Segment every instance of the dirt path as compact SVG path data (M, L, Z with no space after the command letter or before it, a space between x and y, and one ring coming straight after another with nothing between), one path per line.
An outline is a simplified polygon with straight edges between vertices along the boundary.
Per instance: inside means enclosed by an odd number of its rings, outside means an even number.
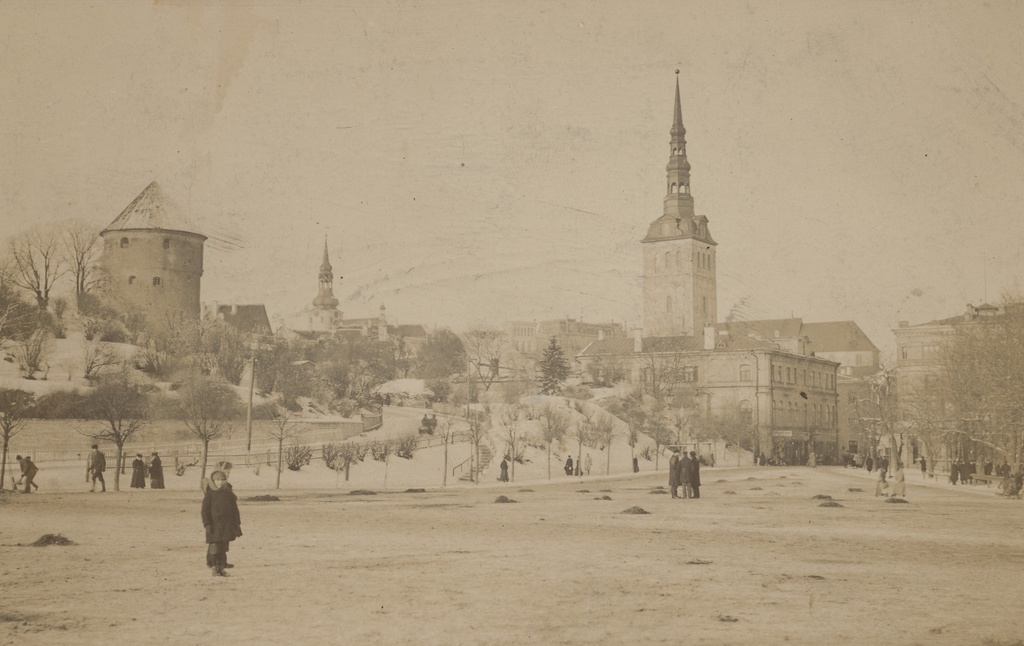
M214 579L205 567L198 492L19 495L0 498L0 644L219 643L519 644L672 643L728 644L769 643L1009 644L1023 636L1024 554L1020 551L1021 503L982 493L911 485L909 504L884 503L866 474L839 469L707 470L701 501L681 501L651 490L664 484L662 474L626 479L490 488L354 496L342 491L286 492L278 502L255 502L239 487L244 536L233 544L231 578ZM45 533L64 534L75 546L27 547ZM832 495L843 507L821 508L815 494ZM500 493L517 500L516 504L495 504ZM620 513L632 507L644 508L646 515Z

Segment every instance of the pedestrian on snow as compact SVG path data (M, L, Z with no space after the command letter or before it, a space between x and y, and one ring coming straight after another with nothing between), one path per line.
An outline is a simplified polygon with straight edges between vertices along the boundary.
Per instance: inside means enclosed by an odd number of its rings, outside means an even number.
M570 454L567 458L564 468L565 474L569 476L573 475L573 462L572 457Z
M906 497L906 493L905 476L902 464L898 461L897 461L893 478L893 485L892 496L894 497L899 496Z
M638 459L635 455L632 460L633 466L633 472L635 473L639 473L639 468Z
M759 458L758 464L762 467L766 466L767 462L767 458L764 452L761 452Z
M678 450L674 450L669 461L669 467L668 471L670 492L673 499L678 498L678 488L681 481L679 470L680 457Z
M150 479L150 485L152 489L164 489L164 482L161 459L156 452L153 451L149 467Z
M499 481L504 482L509 482L508 464L507 459L503 458L500 464L500 472Z
M683 498L687 499L692 497L692 491L689 479L690 479L691 472L690 463L691 461L685 451L684 451L678 467L680 475L680 483L683 489Z
M985 462L984 467L984 475L992 475L993 468L993 464L990 458Z
M816 468L816 456L814 451L810 451L808 457L807 466L812 468Z
M920 468L922 475L922 479L926 479L927 475L927 468L926 459L923 455L920 458Z
M585 456L584 468L586 475L590 475L591 470L592 466L592 459L589 453Z
M15 489L17 491L17 485L25 481L23 493L32 493L32 487L38 490L38 485L34 482L34 478L38 471L38 469L29 456L23 457L19 455L15 457L18 460L21 472L21 477L16 484Z
M959 467L955 460L950 462L950 473L949 477L950 481L953 485L957 484L959 477L958 471Z
M227 476L224 471L216 470L210 476L209 485L205 492L202 504L201 514L206 536L207 550L207 564L211 569L214 576L228 576L224 569L228 567L226 555L229 549L229 543L242 535L237 498L227 480Z
M873 470L873 465L874 467L873 459L869 454L865 460L865 468L870 474Z
M692 498L699 499L700 495L699 490L701 485L700 478L700 463L694 451L690 452L688 484L690 489Z
M131 488L137 488L141 489L145 488L145 482L146 466L141 453L137 453L132 465L132 477L130 485Z
M97 444L92 444L90 452L87 457L86 482L91 480L92 486L90 491L94 493L97 479L101 486L101 491L105 492L105 483L103 473L106 467L105 458L104 454L99 450Z
M888 497L888 492L889 484L886 479L887 474L885 470L879 468L879 477L876 483L876 497L881 496Z

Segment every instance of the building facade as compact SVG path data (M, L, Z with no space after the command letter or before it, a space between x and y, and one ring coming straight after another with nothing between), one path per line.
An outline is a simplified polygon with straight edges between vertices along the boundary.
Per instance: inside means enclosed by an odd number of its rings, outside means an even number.
M555 337L566 356L574 356L593 341L606 338L625 337L624 326L616 323L591 323L567 317L541 321L511 321L505 326L511 345L520 355L536 360L540 359L551 338Z
M108 277L108 290L116 300L140 310L151 324L158 324L171 317L200 318L200 294L205 236L198 233L182 209L165 195L160 186L154 180L100 233L103 243L101 263Z

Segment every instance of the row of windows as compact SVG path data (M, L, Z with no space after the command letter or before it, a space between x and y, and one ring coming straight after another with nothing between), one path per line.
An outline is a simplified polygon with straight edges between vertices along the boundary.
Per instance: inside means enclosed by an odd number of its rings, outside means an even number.
M120 239L120 248L128 248L130 244L129 238L125 237ZM163 249L169 249L171 240L168 238L163 238L162 245Z
M158 287L162 285L162 281L161 277L152 277L152 285ZM136 276L128 276L128 284L133 286L136 282Z
M775 381L779 382L796 384L800 377L800 383L805 386L822 387L830 389L835 387L834 375L827 373L815 371L811 371L809 381L807 369L798 370L794 368L776 365L773 376Z
M654 257L654 269L674 269L683 265L683 251L680 250L666 252L662 255L657 253ZM693 260L698 268L710 271L714 263L714 258L710 252L695 252Z
M669 185L669 194L675 194L677 193L682 194L689 194L690 188L687 184L678 184L674 182Z
M814 404L800 403L791 401L773 400L773 409L778 417L785 416L792 422L804 422L818 426L832 425L836 417L836 407L826 404ZM802 415L806 419L801 419Z
M940 353L940 349L939 345L930 344L919 346L902 346L899 348L900 358L905 360L910 359L923 359L934 360L938 358Z

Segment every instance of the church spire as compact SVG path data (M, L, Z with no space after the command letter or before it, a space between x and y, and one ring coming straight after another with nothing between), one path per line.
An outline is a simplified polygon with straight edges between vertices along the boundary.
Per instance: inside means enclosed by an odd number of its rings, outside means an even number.
M686 196L690 203L692 212L692 197L690 197L690 166L687 159L686 152L685 128L683 124L682 115L678 74L680 70L676 70L675 101L673 122L670 132L670 159L666 168L667 172L667 193L669 197L675 195Z
M338 299L333 295L333 269L330 263L326 235L325 236L323 260L319 269L319 289L318 294L312 303L316 309L327 310L331 310L336 309L339 303Z

